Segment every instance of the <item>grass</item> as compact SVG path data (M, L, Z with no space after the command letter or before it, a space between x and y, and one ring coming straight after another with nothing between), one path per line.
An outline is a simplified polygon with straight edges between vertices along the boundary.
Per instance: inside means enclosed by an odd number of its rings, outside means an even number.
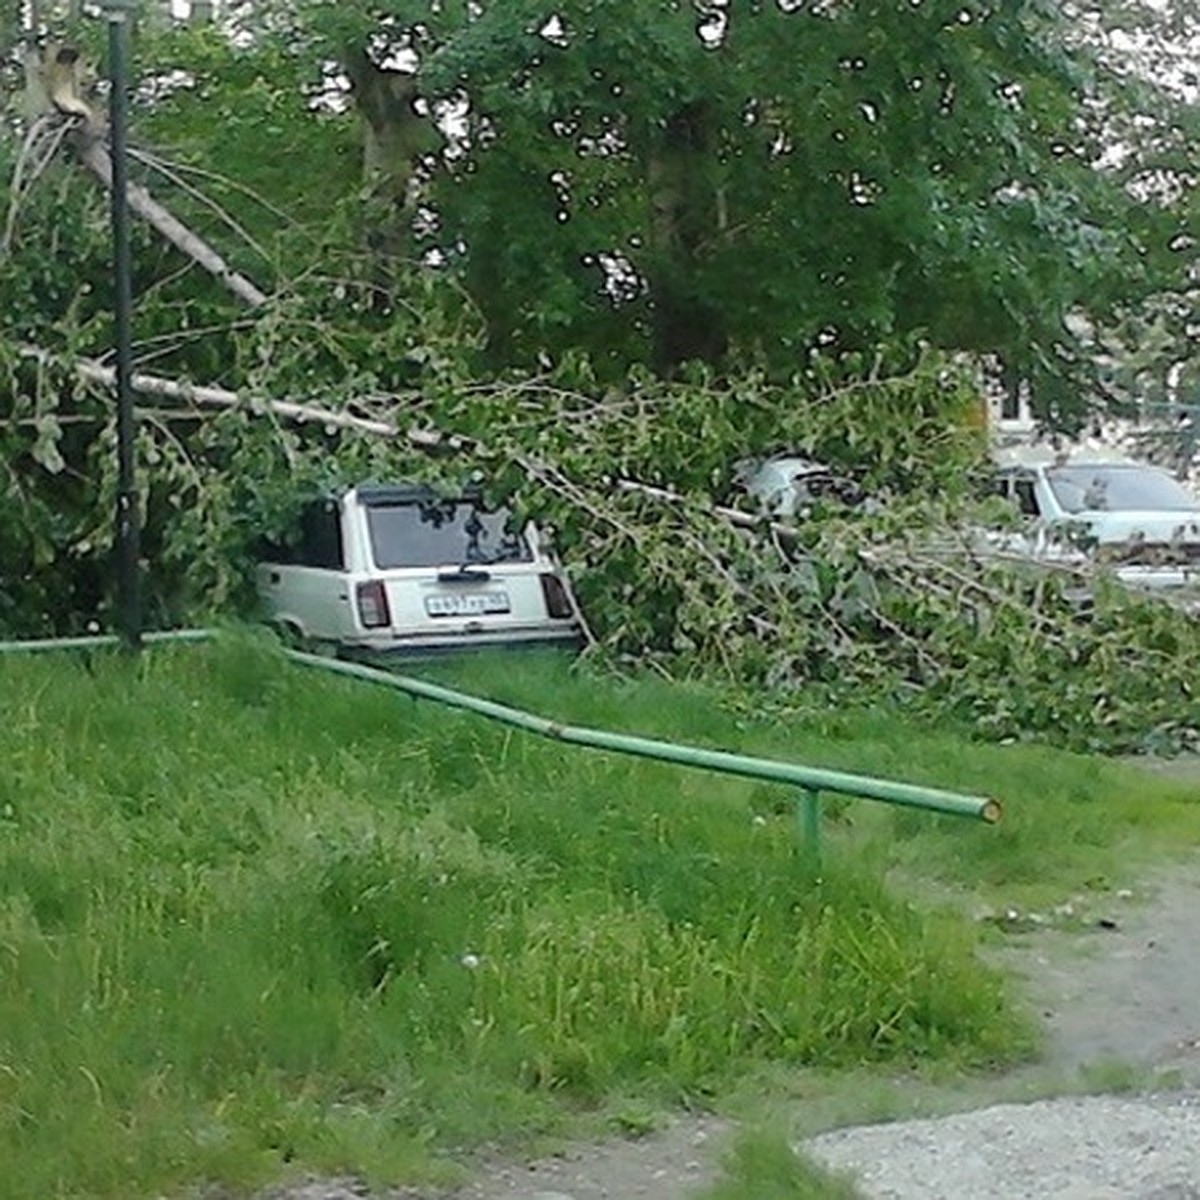
M767 1127L752 1130L739 1136L725 1161L721 1179L698 1196L696 1200L745 1200L748 1196L758 1200L862 1200L862 1194L848 1178L822 1168L794 1152L784 1131Z
M1005 808L998 827L863 800L824 798L824 836L833 859L856 857L902 880L916 880L923 900L950 888L957 906L968 893L970 904L1040 909L1074 894L1102 893L1136 881L1140 862L1164 856L1185 858L1200 841L1200 774L1191 782L1151 775L1141 767L1035 745L995 745L972 740L969 729L931 729L897 721L889 711L843 711L782 721L736 715L704 693L659 680L595 682L576 678L565 660L508 662L501 671L489 660L439 664L436 674L425 667L421 675L576 724L621 730L996 797ZM791 820L793 797L782 787L674 770L674 787L724 803L748 803L754 813L772 822Z
M169 1195L201 1180L245 1190L291 1173L355 1171L374 1183L450 1180L463 1149L567 1129L582 1114L713 1103L749 1072L789 1064L820 1069L996 1066L1031 1053L1031 1030L1008 1003L1003 981L974 957L978 928L960 915L962 894L1027 902L1123 878L1137 855L1196 842L1199 812L1189 788L1090 760L1022 747L990 748L857 713L804 724L737 721L705 692L652 681L635 684L572 673L560 660L484 660L422 667L422 673L569 721L997 793L1008 806L999 830L857 802L833 812L821 878L798 850L790 799L782 789L557 745L383 690L290 667L263 640L234 637L212 646L159 648L132 662L115 655L2 659L0 667L0 1163L3 1200Z

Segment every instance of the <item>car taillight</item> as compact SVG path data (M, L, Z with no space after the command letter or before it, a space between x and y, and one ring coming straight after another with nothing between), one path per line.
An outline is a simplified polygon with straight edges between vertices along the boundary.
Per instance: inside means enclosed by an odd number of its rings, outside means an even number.
M552 618L561 619L570 617L574 614L571 601L563 582L554 574L540 574L540 581L543 595L548 615Z
M357 607L361 624L367 628L377 628L390 625L391 621L387 596L384 582L377 580L358 583L356 590Z

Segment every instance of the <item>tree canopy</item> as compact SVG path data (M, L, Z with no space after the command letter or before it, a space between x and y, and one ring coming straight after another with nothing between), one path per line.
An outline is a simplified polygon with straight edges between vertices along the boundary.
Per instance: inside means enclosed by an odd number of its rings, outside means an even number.
M488 368L532 365L542 356L582 350L611 379L640 362L668 375L691 358L724 372L756 367L782 379L804 369L814 353L858 352L906 338L983 357L1031 392L1037 411L1068 423L1104 397L1095 363L1096 332L1186 306L1196 220L1191 183L1196 114L1186 101L1186 68L1168 55L1183 17L1124 2L1080 12L1043 0L851 0L682 3L678 0L345 1L252 0L226 8L223 24L184 28L146 21L140 45L141 129L209 170L228 174L298 220L306 235L289 241L263 209L237 203L239 222L270 248L269 274L286 282L312 267L304 242L366 251L377 288L392 288L397 262L423 262L460 286L482 318ZM353 166L358 141L365 175Z
M1188 263L1177 242L1193 218L1179 195L1149 195L1133 183L1186 172L1191 114L1153 79L1135 77L1102 36L1073 37L1075 15L1054 3L882 0L836 3L683 4L675 0L522 0L469 4L397 0L390 3L290 4L271 10L279 38L326 74L341 67L364 122L377 195L389 198L387 245L434 256L457 269L485 318L492 363L532 362L539 351L577 345L619 368L643 360L666 372L691 357L718 366L757 364L784 375L801 368L814 349L859 349L896 336L920 336L939 346L995 356L1030 387L1044 412L1070 412L1087 406L1089 364L1068 316L1099 326L1152 295L1179 287Z

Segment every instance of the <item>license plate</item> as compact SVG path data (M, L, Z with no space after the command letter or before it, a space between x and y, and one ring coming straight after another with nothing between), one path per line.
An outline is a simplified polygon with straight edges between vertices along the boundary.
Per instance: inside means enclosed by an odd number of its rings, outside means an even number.
M457 617L510 612L510 601L507 592L492 592L482 593L458 593L427 596L425 600L426 613L432 617Z

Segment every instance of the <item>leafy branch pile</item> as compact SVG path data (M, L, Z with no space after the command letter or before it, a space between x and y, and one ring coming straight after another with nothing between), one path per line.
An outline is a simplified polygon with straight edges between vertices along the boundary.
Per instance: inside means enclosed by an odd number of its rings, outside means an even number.
M974 497L984 440L972 420L979 403L971 375L931 352L898 348L868 360L821 361L786 385L753 375L717 381L702 372L669 383L636 373L620 386L598 382L583 359L569 359L540 375L472 383L460 331L447 322L440 297L397 350L395 370L417 373L421 387L384 392L340 350L336 326L288 304L233 339L244 359L259 363L260 374L235 407L209 413L196 406L151 408L140 425L150 590L159 619L200 618L215 609L251 611L247 573L257 538L285 527L306 495L360 478L418 477L454 486L474 471L491 491L549 527L572 573L602 657L615 663L721 680L753 708L885 703L970 726L988 738L1041 737L1078 748L1173 750L1192 745L1200 717L1192 687L1200 657L1195 623L1183 613L1105 584L979 558L967 531L998 516ZM10 377L28 383L26 423L9 427L7 463L23 463L21 485L30 507L24 528L44 554L28 578L62 584L54 628L74 627L103 608L103 589L88 595L84 581L104 578L112 489L112 433L103 392L80 382L70 368L11 357ZM870 500L855 509L820 501L796 523L757 514L734 482L739 458L797 449L852 475ZM281 420L267 402L316 366L318 353L340 385L319 391L327 422ZM78 475L78 504L64 505L61 480ZM95 436L77 444L69 433L81 419L93 422ZM323 334L303 341L285 334L305 322ZM29 628L32 591L13 627ZM1093 597L1085 608L1077 598L1084 583Z
M1200 716L1192 682L1200 662L1200 640L1193 617L1161 601L1132 595L1096 571L1049 571L980 554L977 530L1006 518L980 498L982 438L969 419L978 404L973 381L934 355L893 373L854 363L849 379L814 370L785 388L761 382L645 384L598 401L583 394L527 383L471 399L446 400L436 415L447 427L487 436L487 473L520 493L539 518L555 526L601 644L618 658L721 679L739 690L751 708L894 705L973 728L986 738L1045 738L1080 749L1171 751L1195 745ZM761 516L731 487L733 446L758 455L789 446L854 475L869 500L855 508L819 501L797 522Z

